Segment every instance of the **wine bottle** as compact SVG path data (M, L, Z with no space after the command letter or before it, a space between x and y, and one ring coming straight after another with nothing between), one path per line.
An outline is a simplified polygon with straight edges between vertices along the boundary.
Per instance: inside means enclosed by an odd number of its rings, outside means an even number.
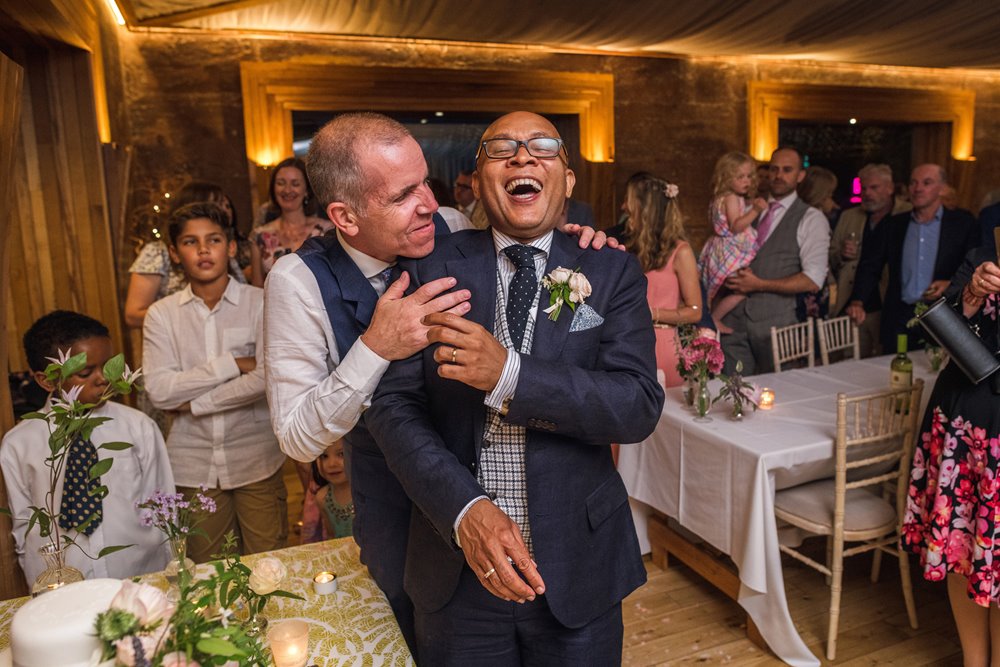
M897 355L892 359L890 367L890 386L892 390L907 389L912 385L912 377L913 365L912 360L907 356L908 338L907 334L901 334L897 336ZM897 411L908 412L908 400L900 399L897 403L896 407Z

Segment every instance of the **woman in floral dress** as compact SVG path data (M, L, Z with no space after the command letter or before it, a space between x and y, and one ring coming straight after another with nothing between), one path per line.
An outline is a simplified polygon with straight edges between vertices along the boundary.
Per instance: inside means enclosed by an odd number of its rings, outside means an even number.
M987 665L1000 663L1000 504L997 475L1000 464L1000 395L993 393L989 379L974 386L953 362L944 368L935 384L914 453L906 512L903 524L902 547L919 555L925 579L936 581L945 580L963 651L965 665ZM997 308L1000 291L1000 268L994 262L997 256L989 249L973 250L955 276L944 297L979 330L980 338L992 349L996 349L998 338Z
M334 228L330 221L315 216L316 200L308 180L304 162L297 158L288 158L277 165L272 173L269 189L269 194L272 205L281 212L279 217L256 228L252 233L252 285L263 287L266 276L277 259L286 254L295 252L309 237L320 236Z

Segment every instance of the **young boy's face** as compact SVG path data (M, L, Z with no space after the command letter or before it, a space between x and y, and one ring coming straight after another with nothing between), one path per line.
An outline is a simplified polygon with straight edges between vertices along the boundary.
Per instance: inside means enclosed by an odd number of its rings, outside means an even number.
M175 262L181 265L190 282L196 284L206 284L214 282L226 274L228 270L229 258L236 255L236 242L228 240L225 229L207 218L195 218L186 222L174 245L170 247L170 253Z
M61 388L65 391L77 386L83 386L78 398L79 402L95 404L99 403L102 395L108 384L103 372L103 366L113 355L112 343L110 338L102 336L95 336L78 340L71 346L71 356L86 352L86 365L81 371L66 379ZM52 391L52 385L45 380L44 372L35 372L35 380L47 391Z

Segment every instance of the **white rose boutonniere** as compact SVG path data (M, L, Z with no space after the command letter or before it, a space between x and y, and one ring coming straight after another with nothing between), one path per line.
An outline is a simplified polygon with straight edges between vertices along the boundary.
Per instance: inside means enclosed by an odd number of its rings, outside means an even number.
M550 291L550 306L544 310L552 321L556 321L561 311L563 304L568 304L571 310L575 310L576 306L583 304L592 292L591 285L585 275L576 270L572 270L561 267L557 267L542 279L542 285Z

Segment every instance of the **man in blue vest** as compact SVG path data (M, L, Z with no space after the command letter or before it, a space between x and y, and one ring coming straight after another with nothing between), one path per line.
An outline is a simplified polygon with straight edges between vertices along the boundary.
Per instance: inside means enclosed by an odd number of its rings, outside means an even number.
M386 116L370 113L343 114L324 126L313 139L307 161L310 180L337 234L308 240L297 253L277 260L265 285L265 364L273 427L284 452L298 461L312 462L333 442L344 437L356 516L353 530L363 561L389 600L408 645L414 650L412 605L402 586L411 504L365 427L363 414L390 361L409 357L428 345L424 315L445 311L461 316L469 311L469 290L448 291L457 284L452 276L431 281L404 298L410 279L405 271L396 279L393 270L397 257L423 258L433 251L435 233L446 233L457 224L440 213L465 220L452 209L439 209L426 181L429 173L421 149L405 127ZM581 230L580 245L590 245L594 231ZM603 234L593 239L596 248L603 244Z

